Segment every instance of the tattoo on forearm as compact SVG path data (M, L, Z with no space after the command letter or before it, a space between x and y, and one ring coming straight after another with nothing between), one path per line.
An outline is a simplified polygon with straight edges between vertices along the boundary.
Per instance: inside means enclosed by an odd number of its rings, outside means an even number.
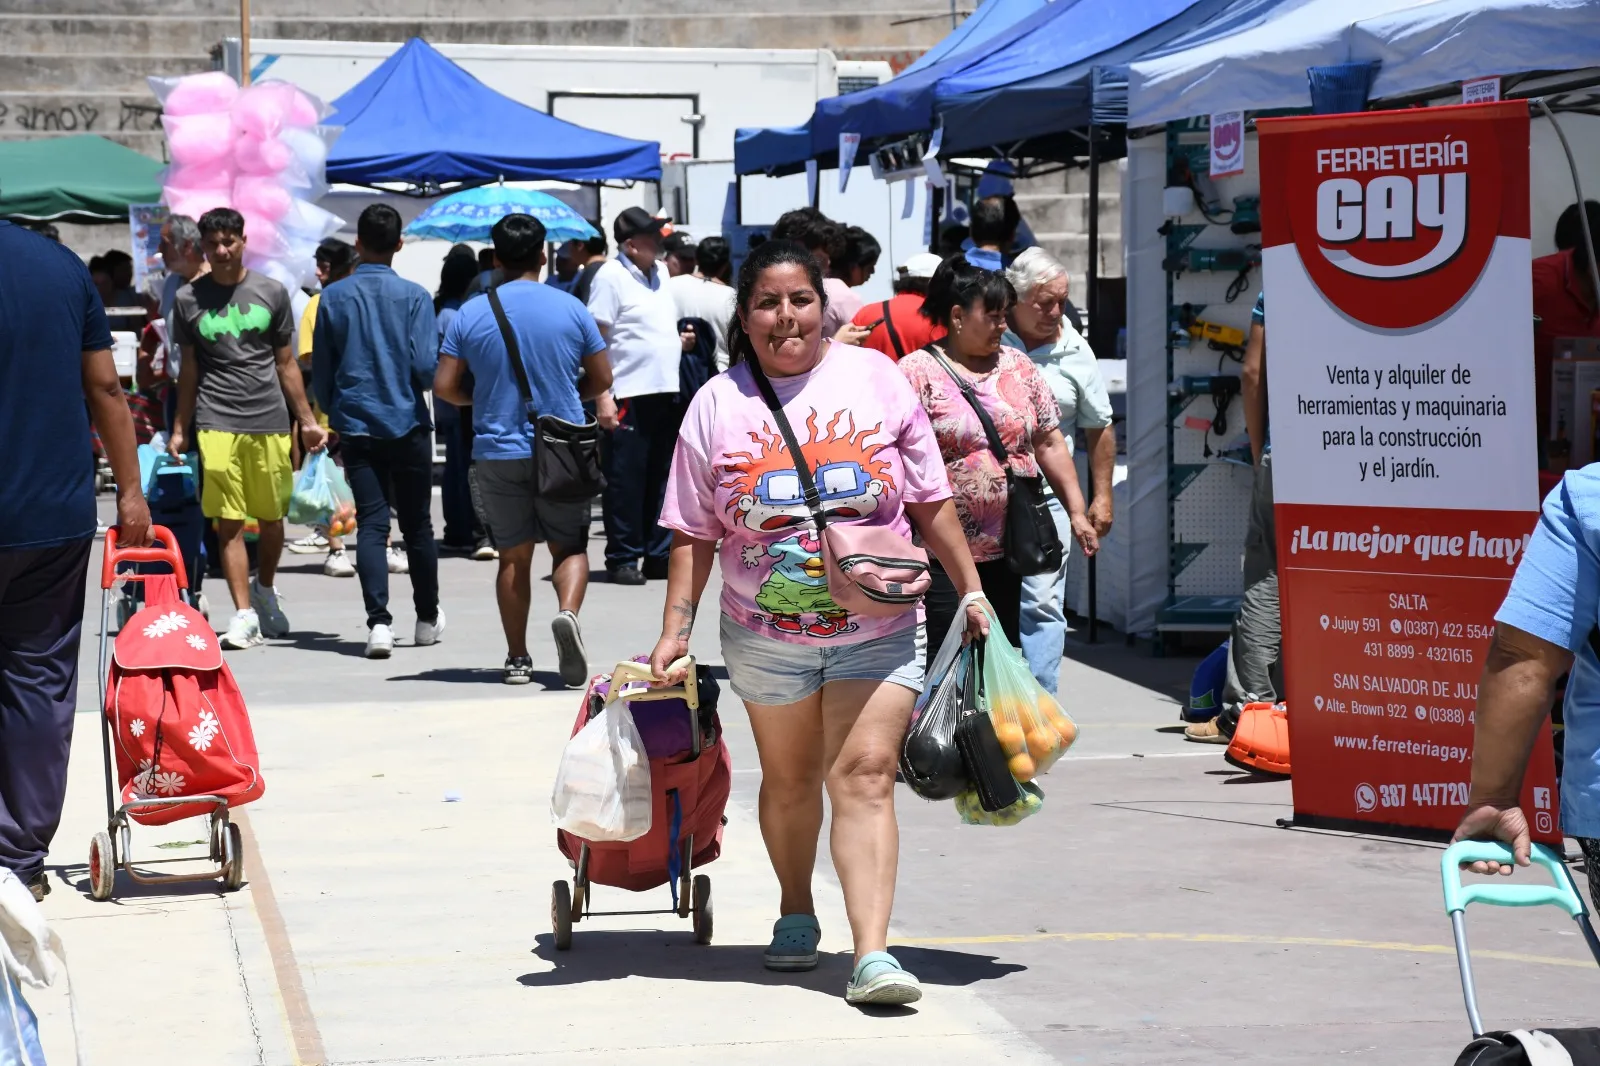
M680 626L676 633L677 638L687 639L691 633L697 609L698 603L685 597L681 599L678 603L671 606L670 610L680 616Z

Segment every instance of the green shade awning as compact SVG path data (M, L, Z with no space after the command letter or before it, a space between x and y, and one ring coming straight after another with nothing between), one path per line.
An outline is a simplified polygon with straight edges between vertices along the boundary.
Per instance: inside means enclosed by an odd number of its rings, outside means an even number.
M154 203L160 198L162 163L98 135L81 135L0 142L0 217L18 217L37 220L102 221L127 219L129 204Z

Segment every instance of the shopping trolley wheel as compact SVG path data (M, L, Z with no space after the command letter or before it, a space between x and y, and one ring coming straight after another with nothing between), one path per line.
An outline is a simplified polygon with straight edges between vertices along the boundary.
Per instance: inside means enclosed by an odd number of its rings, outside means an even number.
M110 900L114 891L116 867L110 835L105 831L100 831L93 836L90 843L88 865L90 897L98 902Z
M570 949L572 941L572 910L569 884L564 880L559 880L553 883L552 893L551 916L555 949L564 951Z
M244 883L244 859L242 841L242 833L238 824L230 823L226 826L227 850L226 864L223 875L223 887L225 891L237 891Z
M695 943L704 945L711 942L713 934L713 915L710 877L702 874L693 878L693 927Z

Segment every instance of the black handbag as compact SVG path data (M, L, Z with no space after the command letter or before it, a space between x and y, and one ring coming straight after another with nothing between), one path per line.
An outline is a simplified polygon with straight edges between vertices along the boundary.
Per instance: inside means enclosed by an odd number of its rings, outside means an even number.
M1025 577L1058 571L1064 559L1064 549L1045 494L1043 477L1019 475L1010 467L1008 454L993 422L973 388L933 345L924 348L938 361L954 381L974 410L984 430L991 450L1005 473L1007 484L1007 506L1002 544L1004 557L1012 573Z
M954 798L969 786L970 780L955 736L961 713L966 686L963 674L972 674L972 650L970 646L962 649L946 676L930 693L921 712L910 727L903 747L899 767L906 784L920 797L930 800L946 800Z
M999 741L983 695L983 644L975 639L963 689L960 717L956 727L955 740L969 778L978 795L981 807L988 812L999 811L1021 800L1024 793L1010 772L1007 756Z
M538 415L531 410L533 404L531 387L516 338L495 288L490 288L487 296L502 336L527 414L535 434L533 492L541 498L555 502L588 501L603 491L606 484L601 465L601 430L597 422L576 424L552 415Z

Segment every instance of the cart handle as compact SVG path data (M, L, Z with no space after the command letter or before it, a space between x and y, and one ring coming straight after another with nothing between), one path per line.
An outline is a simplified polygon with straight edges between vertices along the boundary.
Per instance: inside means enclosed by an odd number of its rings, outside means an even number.
M104 590L110 590L119 576L116 572L117 565L123 563L167 563L172 569L180 590L188 590L187 572L174 534L164 526L154 524L149 528L153 546L122 548L118 547L119 527L113 526L106 530L100 587ZM123 574L124 579L142 580L143 575ZM156 546L163 541L166 547Z
M697 675L693 655L687 655L669 664L668 673L681 667L685 668L684 682L680 686L666 687L652 687L630 693L627 698L631 701L658 700L684 698L692 712L699 710ZM649 665L630 660L625 660L617 664L612 674L612 683L607 696L607 706L622 697L624 686L635 682L653 683L655 678Z
M1446 911L1452 915L1464 911L1469 904L1478 903L1511 907L1529 907L1549 904L1559 906L1576 920L1588 913L1562 858L1542 844L1534 843L1531 849L1532 861L1546 869L1554 883L1550 885L1504 883L1478 883L1462 885L1460 873L1461 864L1476 861L1493 861L1505 864L1514 863L1512 848L1498 841L1463 840L1449 847L1440 860Z

